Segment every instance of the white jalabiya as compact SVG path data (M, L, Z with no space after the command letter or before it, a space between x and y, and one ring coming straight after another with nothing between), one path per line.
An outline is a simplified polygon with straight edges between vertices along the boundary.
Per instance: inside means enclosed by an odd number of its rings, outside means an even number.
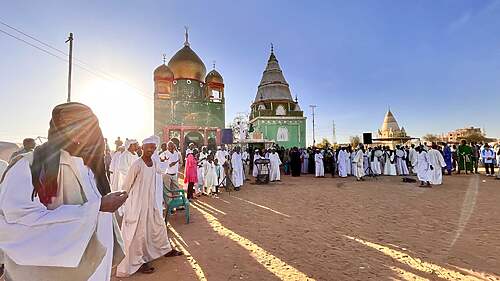
M393 176L397 175L396 171L396 167L394 161L395 156L394 153L386 151L384 157L385 155L385 162L384 171L384 175L389 175Z
M142 159L138 159L132 164L128 175L124 183L124 190L129 193L129 197L126 201L122 226L122 233L125 245L125 257L122 262L118 265L117 272L117 277L126 277L136 272L142 264L158 258L166 254L172 249L168 239L165 222L158 209L156 202L156 178L160 176L158 172L159 169L153 160L153 167L148 167Z
M348 154L347 153L345 150L340 150L338 154L338 161L337 159L338 167L338 172L340 177L347 177L347 173L346 164L347 163L346 159Z
M404 151L404 155L402 163L402 171L403 175L409 175L409 170L407 165L408 153L405 149Z
M404 151L400 149L397 149L396 152L395 159L396 159L395 163L396 167L396 171L397 175L405 175L405 174L403 170L403 164L404 160L403 159L404 155ZM398 155L398 154L402 155L400 158Z
M373 160L372 158L372 154L374 154L374 151L372 151L372 152L370 155L370 161L371 166L370 166L372 170L373 174L377 175L381 175L382 174L381 170L381 166L379 160L379 159L377 156L373 155Z
M112 191L117 191L119 190L118 185L118 166L120 158L120 157L123 152L119 151L115 151L112 157L112 159L110 165L110 171L112 172L110 178L110 186Z
M368 152L364 153L363 158L363 164L364 172L370 167L370 163L369 158L371 153L370 151L366 151Z
M241 155L240 153L234 152L231 157L231 163L233 171L232 172L232 178L234 187L239 188L237 187L241 187L243 184L243 165Z
M85 166L82 159L70 156L67 152L61 150L61 161L58 179L58 193L48 208L40 202L38 196L31 200L33 189L29 159L26 157L18 161L7 173L0 192L0 247L4 253L6 280L19 281L61 281L65 280L80 281L109 281L113 260L113 254L121 251L119 244L114 244L116 235L116 241L121 241L118 229L114 230L113 214L100 212L101 196L97 188L92 170Z
M414 148L410 148L408 153L408 157L411 164L412 168L415 167L415 166L417 159L418 154L416 150Z
M272 152L269 157L270 163L270 181L279 181L280 179L280 166L282 163L279 156L276 152Z
M324 167L323 158L324 158L322 154L320 153L316 153L315 156L315 176L318 177L324 177Z
M358 179L362 178L364 175L364 169L363 156L364 154L362 150L360 149L358 149L353 158L353 162L355 166L355 174Z
M416 153L415 166L416 173L419 180L425 182L430 181L430 167L429 160L427 152L424 150L418 153Z
M347 175L352 175L352 168L351 153L347 151L346 150L346 155L345 162Z
M256 160L261 159L261 156L260 155L256 153L254 156L254 160L253 169L252 173L253 177L257 177L258 175L258 168L256 164L255 163Z
M228 160L229 153L225 150L218 149L215 155L215 157L218 161L218 163L220 166L221 167L220 172L221 173L220 176L221 184L225 185L225 176L226 178L225 172L224 165Z
M357 177L357 170L356 165L354 161L354 156L355 158L356 153L354 150L351 154L351 172L353 176Z
M249 162L250 156L248 152L247 151L243 151L242 156L243 166L244 168L243 179L246 180L248 176L249 170Z
M218 184L218 180L216 168L215 164L213 162L205 161L203 169L204 169L204 184L203 193L208 195L208 194L217 192L216 191L216 187Z
M208 153L204 153L203 151L199 153L198 162L197 174L198 180L198 191L201 193L204 185L204 166L205 162L207 162Z
M156 170L157 174L158 174L155 180L156 185L156 189L155 194L157 205L158 210L163 217L164 202L163 191L163 176L166 172L168 165L167 161L161 162L160 157L159 151L157 151L153 154L152 158L154 162L155 161L157 169Z
M301 164L301 173L306 174L308 173L309 157L309 155L306 150L302 151L301 156L302 163Z
M117 182L116 184L118 189L116 190L121 190L123 189L123 185L126 178L129 170L133 162L139 158L137 154L134 154L127 150L123 152L119 158L118 165Z
M432 165L433 169L429 171L429 180L432 185L438 185L442 184L442 168L446 167L446 164L442 155L438 150L434 149L431 148L428 152L428 156L429 164Z

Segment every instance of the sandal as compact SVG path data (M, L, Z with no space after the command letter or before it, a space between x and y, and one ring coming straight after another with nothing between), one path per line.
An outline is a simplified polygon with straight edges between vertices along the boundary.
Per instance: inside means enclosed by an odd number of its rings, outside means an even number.
M172 257L185 255L183 253L174 249L172 250L163 256L166 257Z
M155 268L149 265L151 264L148 263L146 263L140 266L142 267L139 268L139 272L140 272L144 274L150 274L155 272Z

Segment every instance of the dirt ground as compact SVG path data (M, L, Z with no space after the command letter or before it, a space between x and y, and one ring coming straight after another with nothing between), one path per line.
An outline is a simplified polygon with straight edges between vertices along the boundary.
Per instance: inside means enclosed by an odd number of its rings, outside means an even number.
M500 182L484 176L470 175L445 176L443 185L435 188L418 188L416 184L403 183L399 177L381 177L357 183L354 179L299 177L282 176L282 182L268 185L253 185L248 181L240 192L223 193L218 199L203 197L191 205L192 222L185 225L183 210L168 218L171 225L169 236L178 247L186 252L187 256L159 259L153 263L157 270L153 275L138 274L124 280L136 281L247 280L431 280L500 280Z

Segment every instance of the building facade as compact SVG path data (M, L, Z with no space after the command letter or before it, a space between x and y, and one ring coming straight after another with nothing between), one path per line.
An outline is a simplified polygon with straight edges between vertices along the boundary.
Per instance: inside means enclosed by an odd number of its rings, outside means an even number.
M375 143L380 145L387 146L393 148L397 145L406 143L412 139L410 136L408 136L404 127L400 128L398 123L390 109L389 109L386 114L383 121L381 128L378 130L377 137L375 140Z
M172 140L183 152L189 143L194 143L198 146L206 145L213 149L221 143L221 131L225 126L225 109L224 82L221 74L214 69L207 74L205 64L191 48L186 31L184 45L169 61L166 66L165 62L154 70L154 132L165 142Z
M470 127L468 128L463 128L452 131L447 134L447 135L443 136L443 141L445 141L449 143L459 143L462 139L466 138L471 135L483 135L481 128Z
M297 97L294 101L289 86L285 79L273 49L271 49L271 53L261 79L255 99L251 106L250 123L254 130L254 136L261 136L262 139L273 141L278 145L288 148L296 146L301 147L306 147L306 119L298 103Z

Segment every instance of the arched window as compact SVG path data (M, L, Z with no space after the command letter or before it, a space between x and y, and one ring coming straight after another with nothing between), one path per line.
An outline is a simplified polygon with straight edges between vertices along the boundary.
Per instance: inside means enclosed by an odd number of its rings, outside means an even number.
M288 128L286 127L279 127L277 133L276 141L288 141Z
M278 116L282 116L286 115L286 111L283 105L278 105L278 107L276 109L276 115Z
M264 104L259 104L258 109L259 110L265 110L266 108Z

